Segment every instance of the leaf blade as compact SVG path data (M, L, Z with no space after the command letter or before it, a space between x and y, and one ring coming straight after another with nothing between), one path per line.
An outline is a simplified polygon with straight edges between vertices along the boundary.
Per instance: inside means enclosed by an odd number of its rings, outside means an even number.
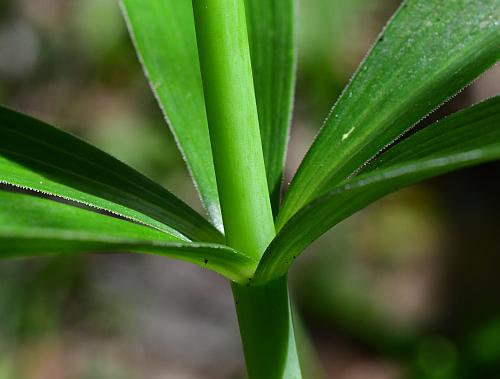
M255 91L256 96L263 151L269 190L271 197L273 210L275 214L279 205L283 171L292 113L296 63L294 20L295 14L295 0L246 0L245 4Z
M336 104L293 180L277 222L279 228L303 206L326 187L339 183L353 173L372 157L410 127L500 59L500 4L493 0L453 0L448 2L407 0L400 7Z
M84 209L27 194L23 194L0 190L0 258L25 257L32 257L59 254L72 254L88 252L132 252L161 255L176 259L180 259L217 272L232 280L244 282L253 270L256 263L245 255L223 245L216 244L187 242L179 238L151 228Z
M0 182L11 185L61 197L115 213L144 224L164 231L183 239L203 240L221 243L222 237L209 223L183 202L157 184L126 165L89 144L69 134L28 116L0 107Z
M365 172L338 185L334 186L303 208L283 226L261 260L254 281L265 281L283 274L306 246L335 225L372 202L405 186L454 170L489 161L500 159L500 97L496 97L452 115L416 133L383 154Z
M153 92L161 108L189 170L204 206L212 222L219 230L223 230L222 222L208 129L199 64L191 1L185 0L149 0L146 6L142 0L121 0L121 8L137 53Z

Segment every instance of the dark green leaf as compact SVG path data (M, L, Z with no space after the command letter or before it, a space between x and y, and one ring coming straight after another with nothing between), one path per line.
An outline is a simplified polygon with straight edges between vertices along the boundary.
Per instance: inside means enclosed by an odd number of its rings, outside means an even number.
M215 271L232 280L244 283L254 270L256 262L243 254L223 245L203 243L192 243L148 227L58 202L29 195L9 192L0 190L0 258L17 257L31 257L47 255L92 252L132 252L162 255L190 262Z
M294 33L295 9L294 11L295 0L245 0L255 91L258 110L261 135L269 189L274 211L279 205L279 200L283 170L291 116L296 59Z
M381 197L413 183L457 169L488 161L500 159L500 97L496 97L444 119L413 135L382 155L377 161L371 164L368 171L329 189L303 208L283 226L263 257L254 281L265 281L283 275L295 258L313 241L339 222Z
M425 157L444 156L458 154L484 146L500 143L500 96L496 96L462 111L456 113L421 130L395 145L371 162L362 170L362 174L392 166L402 162L416 161Z
M278 227L282 226L303 206L312 200L326 188L339 183L352 174L384 147L447 99L465 86L500 58L500 2L496 0L407 0L401 6L382 34L333 109L325 124L305 158L292 182L290 190L278 219Z
M191 0L150 0L146 2L139 0L122 0L122 8L139 57L154 93L163 111L191 173L204 205L213 223L222 231L222 222L208 129L199 64Z
M160 186L124 164L92 146L70 135L37 120L0 107L0 182L57 196L109 211L161 230L186 240L222 242L223 238L207 221L175 196Z

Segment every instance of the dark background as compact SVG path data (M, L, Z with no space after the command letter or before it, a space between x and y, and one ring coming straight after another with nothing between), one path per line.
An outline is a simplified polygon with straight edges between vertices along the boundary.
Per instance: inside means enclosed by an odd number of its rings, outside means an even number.
M499 379L500 373L500 164L493 163L449 174L388 196L342 223L314 244L292 269L292 288L303 331L301 343L309 378L366 379L436 378ZM190 265L159 257L130 255L90 255L82 257L0 261L0 379L181 379L242 378L242 355L229 286L219 276ZM145 80L129 40L115 0L0 0L0 103L39 118L77 134L158 181L198 210L200 205L184 165ZM399 2L388 0L301 0L299 15L299 61L296 103L286 175L290 179L335 99ZM496 67L423 122L429 121L500 93L500 68Z

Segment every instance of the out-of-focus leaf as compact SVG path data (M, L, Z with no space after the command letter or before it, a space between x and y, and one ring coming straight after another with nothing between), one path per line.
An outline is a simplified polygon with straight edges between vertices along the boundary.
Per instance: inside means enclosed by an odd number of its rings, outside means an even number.
M0 190L0 258L23 257L32 257L48 255L93 252L132 252L162 255L190 262L217 272L234 281L245 282L254 269L257 263L245 255L226 246L217 244L187 242L171 235L145 226L54 201L30 195L10 192Z
M295 7L295 0L245 0L253 75L264 158L266 167L268 184L274 212L278 209L283 170L291 117L296 59L294 35Z
M68 199L108 211L164 231L182 239L212 242L223 242L223 237L205 219L168 191L131 168L96 148L64 132L42 122L10 110L0 107L0 182Z
M408 0L403 3L382 34L333 109L321 131L306 156L293 180L277 222L279 230L293 215L327 188L340 183L359 169L363 164L415 123L465 86L500 58L500 3L496 0Z
M150 0L146 2L139 0L122 0L122 9L139 57L154 93L181 150L204 205L214 225L222 231L222 222L205 108L197 48L191 0Z
M484 162L500 159L500 97L496 97L468 109L454 114L418 132L384 154L370 166L371 170L328 189L316 199L305 206L282 227L261 260L254 281L266 281L284 274L295 258L313 241L338 223L369 204L387 194L422 180L461 168Z

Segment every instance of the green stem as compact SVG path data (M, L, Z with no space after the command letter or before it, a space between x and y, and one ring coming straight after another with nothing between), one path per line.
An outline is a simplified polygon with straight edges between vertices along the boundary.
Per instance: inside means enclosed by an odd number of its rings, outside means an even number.
M236 249L247 253L259 259L275 234L274 224L269 197L259 127L253 81L243 0L193 0L193 6L205 101L219 195L227 244Z
M247 287L236 284L232 286L236 307L247 367L249 379L301 379L301 373L295 340L292 316L286 275L264 285Z
M205 102L220 202L227 244L254 257L259 260L275 234L274 224L268 190L253 82L245 15L244 0L192 0ZM232 287L236 305L247 366L250 379L292 379L301 378L295 343L286 276L268 283L256 286L245 286L233 283Z

